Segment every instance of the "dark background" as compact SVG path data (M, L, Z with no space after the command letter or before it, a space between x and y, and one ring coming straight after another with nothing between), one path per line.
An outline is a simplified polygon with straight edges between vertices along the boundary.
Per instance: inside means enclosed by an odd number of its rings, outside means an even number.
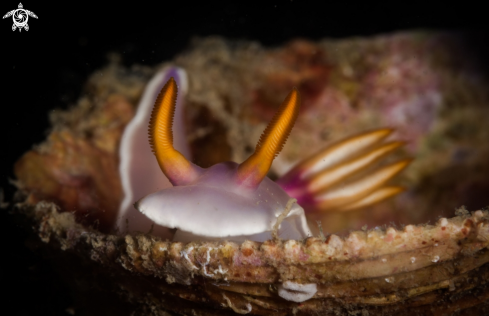
M219 35L228 38L260 41L264 46L277 46L293 38L299 37L316 40L327 37L338 38L375 35L385 33L418 29L468 31L467 45L472 46L482 59L489 55L488 38L485 27L486 11L467 2L418 3L410 1L390 1L383 4L361 4L326 1L307 2L291 0L261 4L200 1L198 5L183 1L160 1L156 4L140 1L124 4L117 2L110 4L79 2L42 3L38 1L23 1L24 8L35 13L40 19L29 18L30 31L11 31L12 17L0 21L1 87L0 110L0 185L9 201L15 189L7 181L14 178L11 166L24 152L45 139L48 128L48 112L58 108L65 109L76 101L83 91L83 85L90 74L107 63L107 54L114 51L122 55L124 65L140 64L153 65L169 59L185 49L191 39L197 36ZM3 310L11 308L5 315L68 315L64 310L74 304L66 289L58 282L52 268L38 255L25 248L22 233L6 210L0 210L0 240L1 250L0 265L1 305ZM19 0L1 2L0 15L17 8Z

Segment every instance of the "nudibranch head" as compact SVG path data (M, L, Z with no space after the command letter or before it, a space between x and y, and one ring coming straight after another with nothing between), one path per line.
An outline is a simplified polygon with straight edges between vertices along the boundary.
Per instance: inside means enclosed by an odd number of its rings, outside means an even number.
M293 126L300 107L300 96L296 88L292 90L262 135L254 153L245 161L240 164L229 162L220 163L206 169L201 168L189 161L173 147L172 121L177 99L177 84L172 77L162 89L155 103L149 125L149 137L151 146L161 169L174 186L148 195L136 203L135 207L158 225L178 229L174 239L180 241L225 239L240 241L245 239L263 241L271 238L273 229L278 229L278 234L281 238L292 239L300 239L310 236L310 231L307 225L303 210L281 187L266 176L274 158L281 150Z

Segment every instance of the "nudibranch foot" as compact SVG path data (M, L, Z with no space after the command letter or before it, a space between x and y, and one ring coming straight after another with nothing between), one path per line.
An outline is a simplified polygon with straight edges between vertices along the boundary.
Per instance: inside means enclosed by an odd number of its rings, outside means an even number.
M352 136L334 143L297 165L293 169L283 176L277 182L289 195L296 198L307 211L346 211L368 206L379 202L402 192L403 188L396 186L386 186L387 182L404 169L410 163L411 159L405 159L371 171L372 167L390 155L397 149L403 146L404 142L397 141L383 142L392 133L392 129L385 128L366 132Z

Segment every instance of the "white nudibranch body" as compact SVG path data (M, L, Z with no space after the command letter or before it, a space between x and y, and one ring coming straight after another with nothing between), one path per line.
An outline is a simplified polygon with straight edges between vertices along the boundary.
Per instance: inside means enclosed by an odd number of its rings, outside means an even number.
M289 211L278 230L278 236L283 239L303 239L311 235L305 216L303 208L294 202L289 210L285 209L290 198L275 182L265 177L256 190L252 191L245 189L236 183L235 175L238 167L238 163L230 162L224 162L213 166L203 171L202 175L188 185L169 188L150 194L136 203L135 207L159 225L178 229L173 240L185 242L200 240L216 240L223 239L241 242L245 240L262 241L271 239L273 229L280 215L285 211Z

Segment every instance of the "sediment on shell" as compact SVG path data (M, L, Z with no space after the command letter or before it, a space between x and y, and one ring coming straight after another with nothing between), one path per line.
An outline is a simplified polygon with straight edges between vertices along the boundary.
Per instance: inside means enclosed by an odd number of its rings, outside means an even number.
M254 315L269 314L283 315L316 311L346 313L346 309L365 309L372 315L380 311L396 313L416 307L423 316L430 305L431 310L450 311L455 305L462 309L477 305L489 298L489 294L484 285L489 276L489 252L486 248L489 241L488 211L480 211L447 219L442 218L433 226L407 226L400 230L391 228L366 232L354 232L343 238L333 235L327 236L325 241L319 238L309 238L303 241L282 240L260 243L247 241L239 245L232 242L193 242L187 244L165 241L150 235L124 236L106 235L76 223L71 213L59 213L55 204L42 202L34 206L26 204L16 206L35 223L37 233L43 242L87 259L103 273L110 271L124 276L115 277L114 282L130 290L134 283L144 283L144 289L136 299L141 304L156 305L158 309L187 314L184 302L195 302L192 308L202 310L202 315L207 315L206 308L215 308L224 315L241 311ZM289 302L277 296L278 287L286 281L317 284L317 291L311 299L301 303ZM174 308L168 302L178 298L184 300ZM155 299L161 291L167 299L162 301ZM450 306L441 303L451 298Z

